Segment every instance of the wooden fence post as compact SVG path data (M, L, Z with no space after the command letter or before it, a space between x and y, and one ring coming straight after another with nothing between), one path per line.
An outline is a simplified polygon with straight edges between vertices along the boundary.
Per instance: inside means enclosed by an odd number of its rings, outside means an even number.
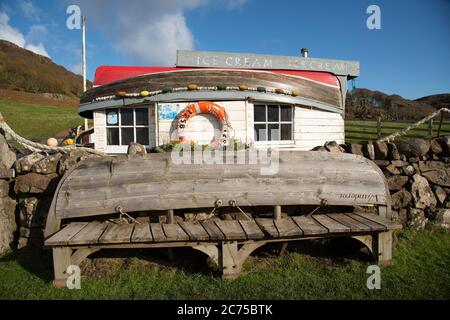
M428 134L430 138L433 134L433 119L430 119L428 125Z
M381 137L381 117L377 117L377 139L380 139Z

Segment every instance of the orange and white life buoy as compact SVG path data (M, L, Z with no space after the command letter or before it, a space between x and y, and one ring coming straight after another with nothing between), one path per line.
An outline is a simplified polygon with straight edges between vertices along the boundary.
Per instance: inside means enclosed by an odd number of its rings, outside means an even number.
M223 107L215 103L208 101L198 101L198 102L189 104L188 106L179 112L178 116L178 126L177 128L179 140L181 143L185 143L190 144L192 141L185 136L185 130L187 126L189 119L198 114L205 113L210 114L214 116L221 122L222 126L222 130L220 138L215 139L210 145L216 146L219 145L226 145L228 141L229 135L229 130L231 127L229 123L228 115Z

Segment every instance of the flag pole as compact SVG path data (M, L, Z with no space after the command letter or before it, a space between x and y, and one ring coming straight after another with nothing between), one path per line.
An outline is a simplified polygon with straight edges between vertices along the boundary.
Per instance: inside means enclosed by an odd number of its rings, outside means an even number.
M82 16L82 64L83 84L83 92L85 92L87 88L86 87L86 59L85 40L85 16ZM86 117L84 120L84 130L88 130L88 120Z

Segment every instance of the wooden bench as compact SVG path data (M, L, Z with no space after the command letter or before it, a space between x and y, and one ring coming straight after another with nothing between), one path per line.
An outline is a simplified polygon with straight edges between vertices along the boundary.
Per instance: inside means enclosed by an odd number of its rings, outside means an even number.
M381 170L372 162L356 155L319 152L281 151L271 153L276 169L268 174L267 163L242 163L241 159L253 159L255 155L249 150L237 151L234 157L221 164L187 164L174 162L169 153L151 154L140 157L106 157L84 160L64 175L57 188L48 214L45 233L46 245L53 248L56 285L65 286L66 267L71 264L77 265L90 254L104 248L120 249L124 248L191 247L207 254L216 262L224 278L237 278L244 261L253 250L269 242L283 242L296 240L340 236L354 237L367 245L382 265L391 261L392 231L400 226L391 222L390 196L388 186ZM131 215L148 217L150 222L161 215L167 215L168 224L116 224L99 222L117 217L124 212ZM215 214L211 220L194 223L185 222L175 223L174 213L182 218L184 213L192 210ZM245 220L220 220L216 214L243 208L254 213ZM378 214L367 215L352 213L362 211L358 208L365 208ZM262 211L263 215L269 213L268 218L249 219L264 216L256 211ZM349 212L344 214L340 213L322 214L329 212Z
M236 279L241 272L244 261L254 250L269 242L283 242L318 238L343 236L355 238L362 242L370 249L378 263L383 265L390 264L392 257L392 231L402 227L387 219L373 214L335 213L306 216L292 216L278 219L266 218L259 218L255 220L223 220L215 219L198 222L122 224L91 222L72 222L50 237L45 241L45 245L52 248L53 253L55 280L54 285L63 288L66 284L66 270L69 265L78 265L89 255L102 249L191 247L208 255L217 265L224 279Z

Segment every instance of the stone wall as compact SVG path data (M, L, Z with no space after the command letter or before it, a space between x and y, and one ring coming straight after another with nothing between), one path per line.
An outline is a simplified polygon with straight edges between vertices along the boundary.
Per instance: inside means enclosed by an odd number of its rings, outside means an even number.
M348 143L339 145L335 142L328 142L323 146L316 147L312 150L339 153L350 153L363 156L375 162L382 170L387 180L391 195L393 214L393 219L402 223L404 227L408 227L416 229L423 229L430 220L448 227L450 220L450 137L440 137L431 139L417 139L406 142L387 143L383 142L370 142L362 144Z

